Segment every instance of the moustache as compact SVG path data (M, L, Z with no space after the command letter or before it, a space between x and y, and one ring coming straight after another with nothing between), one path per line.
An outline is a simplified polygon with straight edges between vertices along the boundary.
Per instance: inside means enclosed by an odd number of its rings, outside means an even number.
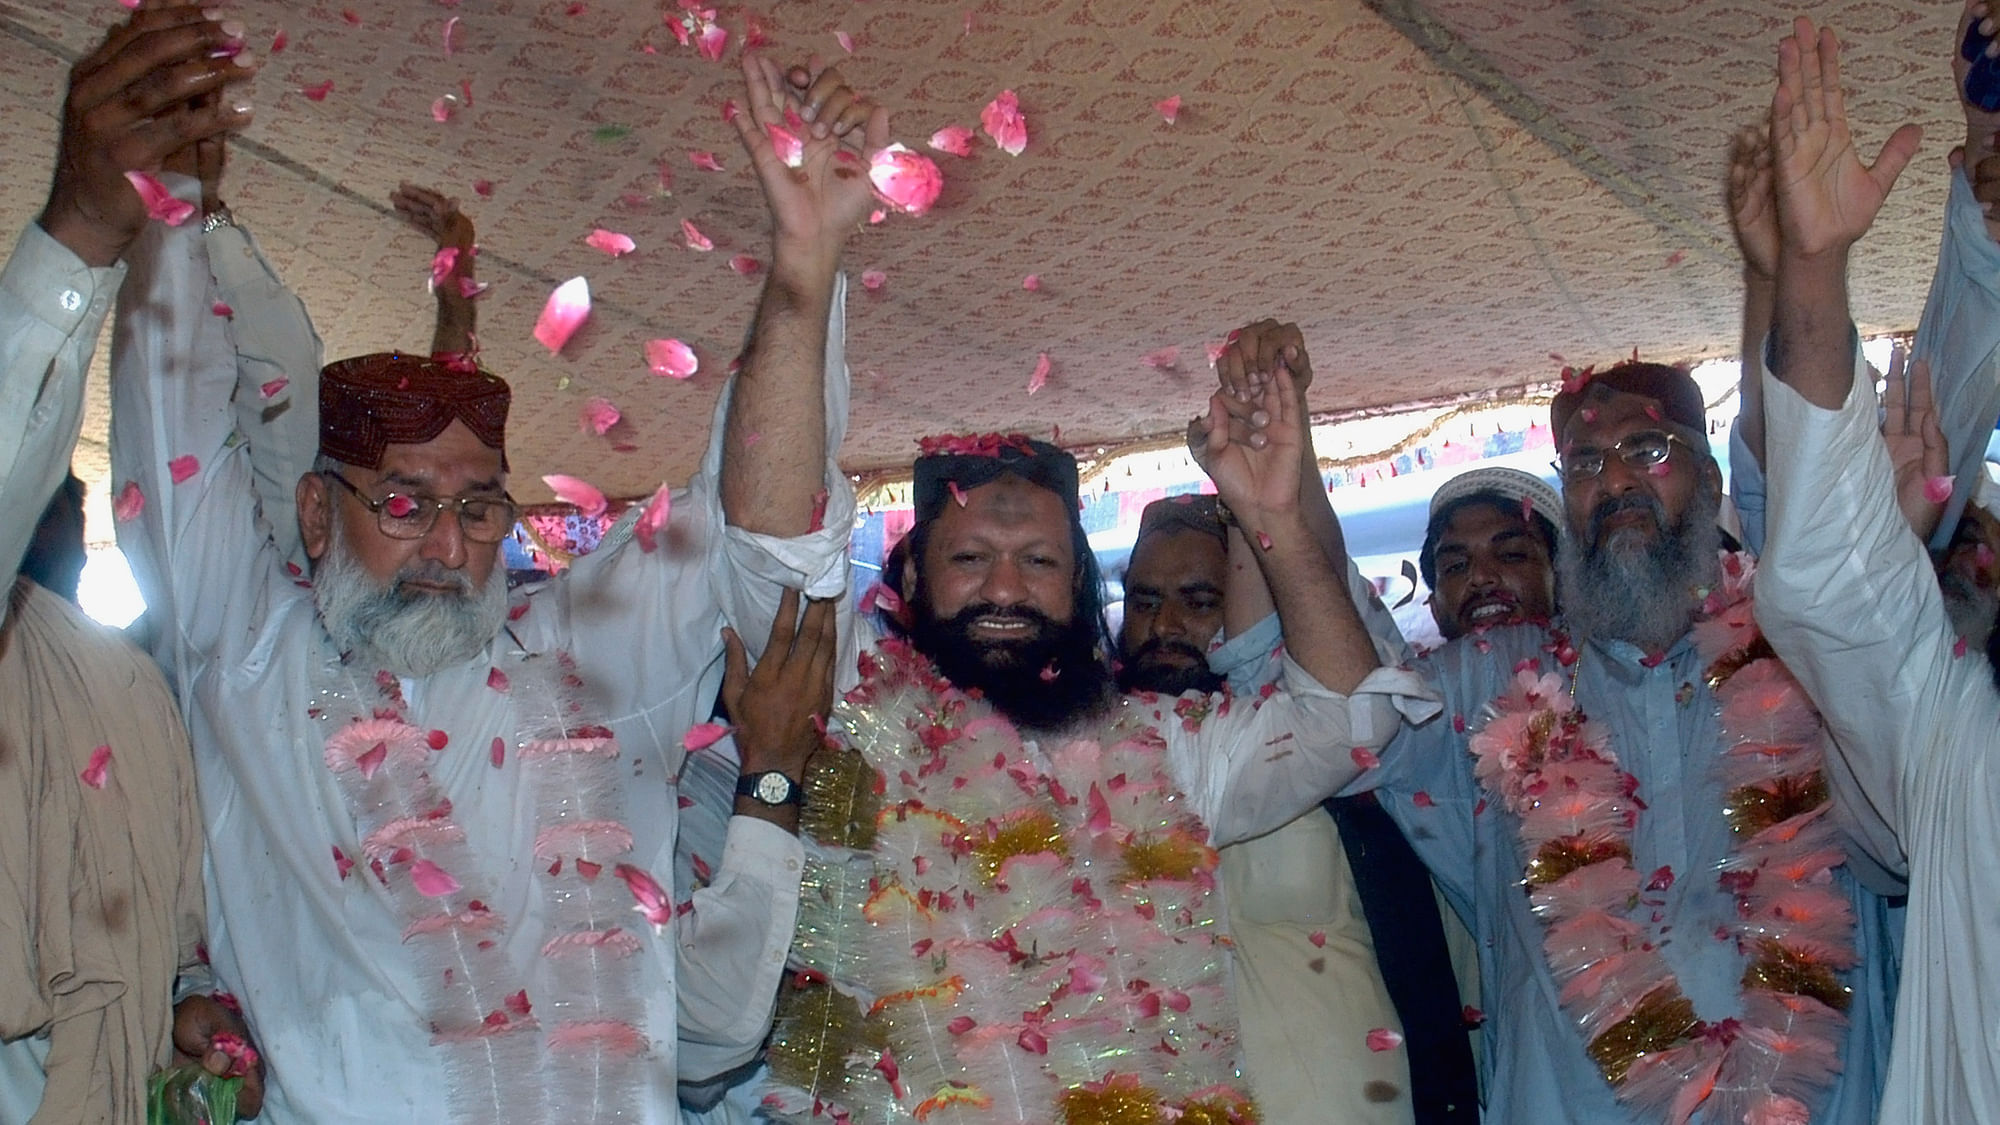
M1151 638L1141 644L1130 655L1130 662L1136 665L1142 665L1169 654L1185 657L1189 663L1205 666L1207 661L1206 652L1187 642L1169 638Z
M389 588L403 596L403 587L409 583L420 583L426 585L448 588L453 596L470 597L473 591L471 578L462 571L447 567L433 558L413 563L399 570Z
M1631 492L1608 498L1597 505L1590 514L1588 528L1589 533L1588 540L1593 546L1601 543L1604 524L1619 514L1634 511L1642 511L1650 517L1656 531L1664 533L1666 526L1664 508L1656 498L1640 492Z

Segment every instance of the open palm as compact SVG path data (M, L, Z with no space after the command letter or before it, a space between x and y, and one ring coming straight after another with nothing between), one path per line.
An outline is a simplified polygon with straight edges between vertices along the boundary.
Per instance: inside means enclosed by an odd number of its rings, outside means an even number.
M888 111L853 94L834 69L822 69L815 58L808 68L796 68L789 74L759 52L745 51L742 61L747 106L732 120L759 177L772 212L778 239L837 246L864 221L874 203L867 157L888 144ZM779 149L795 137L800 144L790 160Z
M1798 18L1793 33L1780 44L1779 85L1771 107L1771 134L1779 223L1786 253L1807 256L1843 250L1865 234L1895 181L1917 149L1921 130L1907 124L1891 136L1872 165L1863 163L1850 135L1840 82L1839 45L1831 29L1815 29L1810 20Z

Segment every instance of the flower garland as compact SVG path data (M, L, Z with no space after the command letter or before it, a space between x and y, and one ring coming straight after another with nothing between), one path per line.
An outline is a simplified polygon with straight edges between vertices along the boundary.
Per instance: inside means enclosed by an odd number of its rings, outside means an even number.
M355 857L335 844L332 857L343 882L361 857L399 920L424 986L422 1016L443 1053L455 1120L530 1120L555 1115L574 1121L634 1121L640 1109L640 1060L647 1049L637 961L642 939L628 928L637 878L658 889L644 873L619 863L614 879L599 876L634 845L624 823L618 745L608 729L578 723L581 681L567 652L550 659L524 659L511 677L496 666L488 676L488 688L508 694L517 725L512 747L536 821L533 870L548 933L540 966L518 966L506 948L512 923L491 908L490 875L431 772L431 758L452 743L447 732L412 726L398 680L382 671L373 678L375 700L344 664L332 662L312 714L328 727L324 757L346 798L360 844ZM492 769L506 769L509 743L496 737L489 753Z
M1847 860L1837 832L1828 820L1829 794L1822 772L1822 724L1800 686L1774 656L1754 622L1751 599L1752 565L1745 556L1724 555L1722 588L1707 597L1693 639L1718 703L1724 750L1718 762L1734 844L1717 877L1739 908L1728 932L1746 958L1740 1019L1703 1022L1635 913L1641 905L1657 909L1675 876L1667 867L1646 876L1632 868L1634 829L1645 808L1633 776L1621 769L1605 728L1583 714L1560 674L1521 668L1470 741L1476 775L1489 794L1517 817L1532 905L1547 925L1543 946L1565 1010L1578 1026L1590 1056L1625 1104L1680 1124L1700 1108L1706 1121L1760 1125L1805 1125L1811 1104L1838 1073L1848 994L1836 974L1857 964L1852 907L1831 874ZM1558 663L1574 666L1577 653L1558 636Z
M819 849L808 867L793 958L803 971L782 1001L769 1055L775 1083L765 1110L785 1118L865 1122L1057 1122L1086 1125L1174 1120L1190 1125L1247 1125L1256 1110L1238 1084L1235 1016L1215 886L1216 852L1167 771L1164 740L1121 706L1094 733L1040 754L988 705L950 686L907 644L887 639L862 659L863 682L836 709L846 751L810 772L805 827Z

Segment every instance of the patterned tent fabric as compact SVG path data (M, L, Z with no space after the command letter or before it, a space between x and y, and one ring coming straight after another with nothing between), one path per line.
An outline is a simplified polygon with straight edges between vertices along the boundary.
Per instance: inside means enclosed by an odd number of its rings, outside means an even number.
M723 61L708 61L670 32L678 0L337 0L333 4L246 0L231 7L266 57L256 126L234 148L227 198L313 309L332 355L427 344L429 246L388 212L387 193L404 178L457 195L480 225L484 360L517 390L511 441L518 496L542 501L541 473L583 475L617 498L637 496L693 470L722 374L740 344L760 282L730 269L732 255L768 256L762 202L721 104L739 91L734 60L753 21L779 57L839 57L854 84L893 107L895 137L937 159L947 185L930 215L892 217L853 239L848 266L886 276L850 300L854 411L843 462L858 471L908 464L916 435L949 429L1024 430L1082 448L1177 431L1210 389L1205 350L1231 327L1266 313L1301 321L1320 358L1311 404L1328 413L1546 382L1563 360L1694 359L1736 351L1738 275L1719 190L1729 132L1763 114L1786 12L1744 0L762 0L716 12L730 37ZM1869 152L1901 120L1923 122L1929 142L1855 262L1855 302L1866 331L1911 328L1923 301L1942 217L1945 151L1962 133L1947 62L1959 5L1948 0L1827 0L1813 12L1850 41L1851 118ZM40 208L66 67L125 11L110 0L0 1L6 223L17 229ZM1005 88L1018 93L1030 140L1017 158L980 136L968 159L927 150L927 138L947 124L978 128L980 109ZM558 356L529 335L550 289L577 274L590 279L596 313ZM644 342L666 336L694 344L702 371L685 384L648 373ZM592 396L616 402L628 422L609 438L579 433L579 412ZM594 226L629 234L639 249L614 261L583 243ZM87 476L103 479L101 411L81 457ZM1053 366L1045 389L1030 397L1028 379L1045 352ZM712 253L687 248L683 219L714 240ZM689 153L713 152L724 171L701 170ZM1154 103L1182 99L1170 125Z

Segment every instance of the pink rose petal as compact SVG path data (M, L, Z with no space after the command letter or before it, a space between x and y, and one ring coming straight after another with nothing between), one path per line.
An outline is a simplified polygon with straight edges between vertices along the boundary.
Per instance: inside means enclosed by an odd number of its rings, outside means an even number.
M948 490L959 508L967 507L967 496L957 481L947 481Z
M355 861L344 854L337 845L332 847L332 853L339 878L344 881L348 878L351 871L355 865Z
M564 282L555 289L547 300L534 328L534 338L552 353L558 353L590 315L591 306L590 293L587 281L579 276Z
M1952 652L1955 659L1963 658L1967 652L1969 645L1968 638L1964 636L1960 636L1956 640L1953 646Z
M971 128L959 125L948 125L937 130L929 140L929 146L938 151L961 157L972 156L974 132Z
M443 53L446 58L451 57L454 51L454 35L461 21L461 17L453 16L445 21L441 34Z
M607 501L602 492L594 486L578 478L563 474L546 474L542 478L560 501L574 505L584 516L594 518L606 511Z
M689 220L683 219L681 225L686 245L691 249L702 252L713 251L714 243L706 236Z
M868 291L879 291L886 283L888 274L879 270L865 270L861 276L861 285Z
M310 101L323 103L334 88L334 82L330 79L315 86L305 87L300 88L299 92Z
M212 303L211 310L212 314L224 318L233 318L233 308L225 302L219 300Z
M1316 930L1308 935L1309 942L1317 948L1323 948L1326 941L1326 936L1324 930Z
M636 250L636 243L628 235L599 228L593 230L585 239L586 244L615 258Z
M647 363L654 375L684 380L694 375L698 369L698 358L690 347L678 339L669 338L650 340L645 347Z
M504 766L506 754L506 741L501 737L496 736L492 741L489 751L489 758L492 766L497 769Z
M343 9L340 14L344 22L354 27L358 27L362 26L362 19L357 12L350 8L348 9Z
M127 481L115 498L113 508L114 519L118 522L129 522L139 517L144 510L145 496L136 481Z
M692 150L687 154L691 163L700 170L715 172L721 172L726 171L724 167L713 153L708 151Z
M697 46L702 56L709 61L718 61L724 52L728 38L728 32L718 24L711 21L706 23L697 37Z
M485 295L491 287L489 283L481 283L470 277L459 277L457 281L457 289L461 298L468 300L475 300Z
M495 667L490 669L487 684L489 689L504 693L510 689L510 679L502 669Z
M870 225L877 225L885 221L887 214L885 210L878 208L871 212L868 221Z
M454 96L448 94L435 98L431 106L431 114L434 120L439 123L447 122L451 117L456 106L457 100Z
M704 722L693 725L683 737L683 748L689 751L697 751L712 745L729 733L729 727L715 722Z
M1170 370L1178 367L1179 351L1178 346L1169 346L1158 349L1143 356L1142 361L1145 365L1160 370Z
M462 889L460 883L448 873L429 860L419 859L412 863L410 870L412 884L418 892L426 897L437 898L452 894Z
M835 30L834 35L837 42L847 54L854 53L854 41L850 34L843 30Z
M732 123L740 112L740 108L733 98L725 99L720 111L724 123Z
M482 179L474 181L472 186L474 193L484 198L489 198L493 196L495 187L492 181Z
M580 424L585 432L593 432L600 436L606 433L622 419L622 413L618 407L607 399L600 397L593 397L586 402L580 413Z
M386 761L388 750L387 742L377 742L375 746L355 757L355 763L359 768L364 780L371 779Z
M662 484L649 499L634 525L634 536L643 551L649 553L657 548L659 537L666 527L671 511L671 491L668 485Z
M458 262L460 251L458 247L442 247L435 252L431 265L430 282L433 289L452 275Z
M1003 91L981 111L982 128L1002 151L1017 156L1025 149L1028 139L1026 123L1020 111L1017 95L1010 88Z
M162 222L170 226L180 226L196 213L195 205L175 197L158 179L144 172L128 171L125 176L140 196L146 208L149 218Z
M1427 791L1420 790L1413 794L1412 803L1414 807L1427 809L1435 807L1435 801Z
M1351 757L1357 767L1363 770L1370 770L1379 767L1380 763L1379 757L1368 748L1356 747L1351 750Z
M1154 108L1159 112L1166 124L1171 125L1176 124L1181 105L1181 97L1176 94L1155 103Z
M1039 291L1041 287L1041 277L1037 274L1031 274L1024 277L1021 286L1023 290L1033 292Z
M1268 551L1272 548L1273 542L1270 536L1265 532L1261 530L1256 532L1255 538L1261 549Z
M1017 1038L1017 1043L1023 1050L1036 1055L1047 1055L1049 1047L1048 1040L1042 1033L1031 1027L1022 1030Z
M928 158L897 143L887 146L874 154L870 161L869 176L879 198L908 214L922 215L934 205L942 190L943 177L936 164Z
M730 258L728 264L733 271L745 277L753 276L762 270L762 264L759 259L747 254L738 254Z
M279 29L274 35L273 39L268 49L269 53L274 55L285 50L289 42L288 33L283 29Z
M1038 359L1027 385L1027 394L1032 395L1043 389L1047 382L1052 368L1051 360L1047 353L1038 353Z
M196 476L200 469L199 459L192 455L182 455L169 461L168 467L172 483L179 485Z
M1955 477L1948 475L1927 478L1924 484L1924 499L1931 504L1942 504L1949 500L1954 489Z
M79 775L83 784L94 790L103 790L108 779L108 770L111 764L112 752L108 745L100 745L93 750L86 766Z
M786 166L796 168L803 164L803 143L800 137L791 131L776 123L770 123L765 126L774 152Z
M1403 1044L1404 1040L1403 1034L1391 1028L1377 1028L1367 1032L1366 1045L1370 1051L1379 1053L1395 1049Z

